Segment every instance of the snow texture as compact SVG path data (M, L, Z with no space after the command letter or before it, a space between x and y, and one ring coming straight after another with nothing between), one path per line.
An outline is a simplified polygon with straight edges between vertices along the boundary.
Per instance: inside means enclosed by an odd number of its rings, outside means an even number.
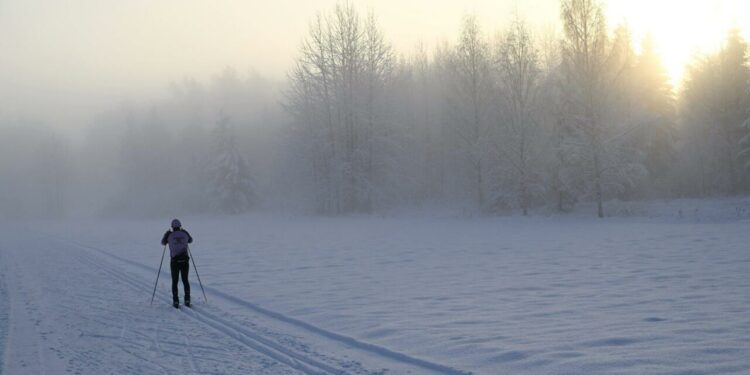
M7 292L7 287L5 286L3 278L5 273L2 268L3 263L2 252L0 252L0 374L2 374L2 369L4 368L5 350L5 342L6 344L9 322L8 310L9 302Z
M157 242L169 221L84 221L2 225L1 234L0 333L8 332L2 364L3 374L569 374L749 374L750 366L750 252L747 248L747 221L631 218L611 218L603 221L586 218L324 218L263 215L228 218L180 218L195 239L192 251L209 299L205 304L191 264L194 310L171 308L167 267L163 268L154 306L148 306L162 249Z

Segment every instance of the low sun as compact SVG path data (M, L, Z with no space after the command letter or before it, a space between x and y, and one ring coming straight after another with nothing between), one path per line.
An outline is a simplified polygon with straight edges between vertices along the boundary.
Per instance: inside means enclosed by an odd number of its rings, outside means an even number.
M638 42L650 33L673 85L677 88L681 85L686 67L697 55L714 52L720 48L731 27L741 27L750 24L750 2L743 0L709 0L695 1L673 0L609 0L606 5L610 20L614 24L625 22L633 32L634 40ZM746 39L750 39L749 30L743 30Z

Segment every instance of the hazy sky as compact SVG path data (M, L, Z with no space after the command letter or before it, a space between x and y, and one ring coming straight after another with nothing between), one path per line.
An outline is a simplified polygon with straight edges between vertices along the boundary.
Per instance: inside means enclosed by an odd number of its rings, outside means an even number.
M266 76L282 79L293 61L310 19L319 11L329 11L337 0L0 0L0 115L23 116L68 126L84 123L92 113L125 100L162 95L169 81L187 77L206 79L229 65L241 71L253 69ZM647 31L652 33L674 80L679 79L682 65L697 51L716 48L731 25L750 25L750 1L742 0L611 0L606 3L610 23L628 22L638 41ZM374 9L389 40L400 51L408 51L420 40L430 47L440 40L455 40L463 14L476 13L488 32L500 31L517 12L535 27L553 26L558 22L559 0L512 1L508 0L352 0L361 10ZM750 26L744 34L750 39Z

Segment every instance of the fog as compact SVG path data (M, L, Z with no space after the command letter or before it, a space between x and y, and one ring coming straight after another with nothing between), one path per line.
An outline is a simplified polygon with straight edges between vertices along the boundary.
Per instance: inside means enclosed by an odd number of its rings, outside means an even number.
M747 5L740 1L665 2L629 1L334 1L93 1L15 0L0 4L0 217L145 216L285 210L308 213L337 214L437 207L492 214L570 211L581 204L597 203L599 216L606 216L606 201L745 194L750 188L746 167L748 102ZM587 23L602 28L588 41L571 31L571 25ZM580 19L574 8L588 6L601 12L601 19ZM580 43L592 43L596 50L577 50ZM594 61L590 70L581 70L580 61ZM513 70L518 62L530 69Z
M244 71L254 70L271 79L284 79L293 62L310 21L318 12L331 10L336 0L226 1L106 1L84 0L69 1L39 0L23 1L17 0L0 3L0 46L6 53L0 63L1 94L5 112L42 118L54 126L79 127L91 119L92 113L125 100L152 99L163 95L169 82L187 77L205 80L229 67ZM377 14L392 43L399 49L407 51L419 42L432 44L456 34L462 13L475 11L488 14L481 17L489 24L511 19L514 9L525 10L541 22L556 21L556 2L547 0L520 7L506 2L474 1L459 3L451 1L439 2L421 0L407 2L371 1L354 1L364 12L370 9Z

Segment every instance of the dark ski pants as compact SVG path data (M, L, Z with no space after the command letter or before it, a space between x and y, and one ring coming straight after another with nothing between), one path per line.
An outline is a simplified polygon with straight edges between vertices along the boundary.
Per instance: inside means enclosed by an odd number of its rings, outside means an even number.
M178 293L178 279L181 277L184 288L184 301L190 301L190 287L188 279L189 265L189 261L186 257L185 259L172 259L170 263L171 272L172 280L172 288L173 302L177 303L179 302Z

